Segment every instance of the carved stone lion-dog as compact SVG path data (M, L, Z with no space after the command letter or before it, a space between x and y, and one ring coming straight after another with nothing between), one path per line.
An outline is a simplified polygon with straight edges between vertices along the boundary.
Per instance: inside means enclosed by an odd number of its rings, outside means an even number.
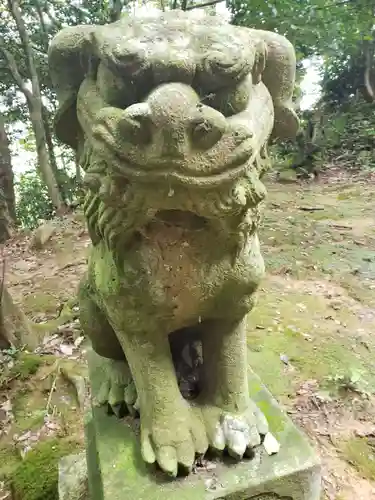
M157 462L164 471L175 477L179 467L190 471L196 454L204 454L209 446L217 450L227 449L233 457L240 459L260 443L267 430L267 420L249 397L247 374L247 340L246 319L255 302L255 293L265 271L257 233L262 202L267 193L260 179L269 162L266 147L269 137L294 137L299 125L291 104L296 64L293 47L284 37L268 32L232 26L214 16L196 16L187 12L173 11L126 19L102 26L78 26L63 29L52 42L49 53L51 73L59 102L55 125L58 137L75 150L85 174L86 193L84 211L92 244L88 268L79 290L81 323L105 372L97 399L116 408L125 400L130 406L136 402L140 415L142 456L147 463ZM191 401L184 398L179 389L170 337L199 338L202 348L199 395Z

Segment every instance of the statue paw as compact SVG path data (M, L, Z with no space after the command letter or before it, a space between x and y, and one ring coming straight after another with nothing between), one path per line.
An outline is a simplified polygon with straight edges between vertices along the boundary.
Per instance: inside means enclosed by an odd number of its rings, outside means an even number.
M157 463L164 472L173 477L176 477L179 470L186 474L190 472L194 464L196 454L203 455L206 451L208 447L208 443L205 430L204 425L198 414L193 412L186 402L182 401L181 404L175 404L173 408L168 408L166 412L156 406L147 416L147 411L141 414L141 445L142 455L145 461L150 464Z
M101 378L99 388L94 398L94 402L98 405L108 405L109 411L113 413L120 418L129 413L134 414L137 401L137 395L136 388L126 361L120 361L103 358L101 360Z
M262 438L268 433L268 423L264 415L252 401L249 401L248 408L243 412L230 412L215 406L206 406L202 408L203 416L209 441L210 447L218 451L222 451L226 448L228 452L233 458L240 459L245 455L252 453L254 448L262 443Z

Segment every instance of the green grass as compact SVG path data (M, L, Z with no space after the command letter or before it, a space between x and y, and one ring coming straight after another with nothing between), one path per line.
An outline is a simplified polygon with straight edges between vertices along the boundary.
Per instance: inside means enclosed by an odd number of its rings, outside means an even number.
M77 452L78 443L65 439L52 439L40 443L32 450L28 452L24 460L18 466L12 475L11 481L14 493L14 500L56 500L58 497L58 463L60 458L74 451Z
M375 481L375 438L362 438L356 437L340 443L340 448L343 455L347 461L355 467L361 476L369 480Z

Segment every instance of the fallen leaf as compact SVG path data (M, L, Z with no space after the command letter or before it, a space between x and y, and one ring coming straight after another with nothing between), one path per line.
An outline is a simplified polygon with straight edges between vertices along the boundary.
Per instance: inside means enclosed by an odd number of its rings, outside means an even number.
M71 356L72 355L74 350L74 346L69 344L61 344L59 347L59 351L60 349L61 353L67 356Z

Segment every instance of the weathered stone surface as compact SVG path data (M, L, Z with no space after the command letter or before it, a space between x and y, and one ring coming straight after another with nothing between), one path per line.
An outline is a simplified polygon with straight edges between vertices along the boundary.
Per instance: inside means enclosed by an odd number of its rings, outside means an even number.
M92 388L98 403L109 404L117 416L136 407L140 413L140 441L143 460L149 464L157 463L169 476L177 476L178 470L191 471L196 453L204 454L209 446L219 452L226 448L235 461L256 448L268 431L268 420L249 396L247 373L247 313L252 309L264 269L257 232L266 191L260 179L269 162L266 145L270 137L294 137L299 125L292 104L296 60L292 44L276 33L232 26L217 17L175 11L154 13L143 18L124 18L110 25L70 27L61 31L50 45L50 69L60 103L56 121L58 138L74 148L85 172L86 193L84 211L92 243L87 274L82 281L79 294L81 327L90 339L97 356L100 384ZM186 374L186 348L197 342L203 353ZM185 382L189 395L196 397L192 403L180 389Z
M262 495L254 497L253 498L252 496L253 500L292 500L291 497L281 497L278 495L270 494L272 495L265 494L267 495Z
M50 239L56 231L56 227L55 223L51 221L47 221L40 225L34 232L31 239L30 244L31 248L38 249L42 249L45 245Z
M251 500L294 500L290 497L281 497L278 495L270 494L266 494L264 495L260 495L255 497L251 497ZM250 500L250 497L247 499L245 500Z
M320 470L317 458L305 438L278 406L256 376L250 372L249 383L250 395L259 406L268 419L271 431L281 444L280 453L269 457L262 448L258 447L254 458L237 463L231 459L208 462L206 468L198 468L189 477L169 480L154 468L147 468L142 459L138 437L137 427L129 417L120 420L113 416L109 418L104 408L94 408L87 418L88 470L91 500L199 500L227 499L232 500L320 500ZM91 384L94 391L100 384L101 375L95 363L96 357L89 354L89 365Z
M87 468L85 453L81 454L69 455L61 459L59 465L59 481L58 486L59 500L89 500L88 493Z

